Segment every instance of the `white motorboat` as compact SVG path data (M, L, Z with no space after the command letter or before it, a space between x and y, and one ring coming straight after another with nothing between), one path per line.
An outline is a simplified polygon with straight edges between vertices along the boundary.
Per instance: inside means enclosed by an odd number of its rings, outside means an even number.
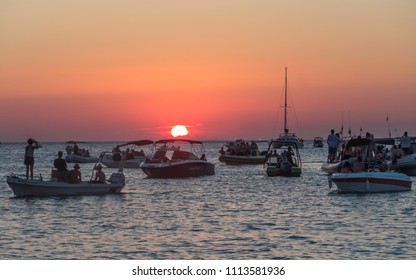
M16 175L12 174L7 177L7 182L16 197L35 196L56 196L79 195L99 195L120 193L125 185L125 177L123 173L123 160L120 161L119 169L118 172L114 172L105 183L98 183L94 182L95 171L106 153L105 151L100 155L99 160L94 166L90 181L82 181L79 183L71 183L64 181L58 181L57 177L53 174L57 174L53 169L50 179L46 180L42 178L42 176L36 179L26 179L26 176L22 175Z
M156 152L151 160L147 160L141 164L141 168L146 175L151 178L175 178L192 177L210 175L215 175L214 164L207 161L204 150L203 143L200 141L181 139L167 139L165 140L160 140L155 142L156 148ZM169 143L173 143L180 148L175 149L167 149L163 148ZM157 148L160 144L162 148ZM197 151L197 147L199 148L199 152Z
M411 190L412 182L410 178L406 174L397 172L390 171L386 172L373 171L371 172L343 173L334 173L329 177L331 186L331 182L336 184L336 186L340 192L356 192L361 193L384 192L409 191Z
M401 172L402 172L410 176L416 176L416 153L414 153L400 158L397 160L398 166Z
M150 140L140 140L136 141L132 141L119 145L114 149L112 153L105 156L102 160L102 164L110 168L118 168L121 158L124 157L124 168L129 168L136 169L140 168L140 164L145 161L148 157L142 148L145 146L153 145L155 143ZM123 147L127 147L127 150L122 151L118 149ZM140 149L135 151L135 148Z
M370 145L377 142L375 139L361 138L352 139L346 144L346 149L353 148L351 149L357 148L362 151L363 161L363 171L353 172L354 168L352 168L347 171L341 169L329 176L330 188L334 182L340 192L355 192L362 193L385 192L407 191L411 190L412 182L409 176L403 173L392 171L382 171L387 165L379 160L375 160L372 156L373 151ZM350 158L350 159L342 161L342 164L352 166L355 159Z
M274 144L273 148L281 148L282 146L286 146L286 143L296 143L297 148L304 148L304 143L303 139L299 138L295 133L290 133L288 128L287 127L287 75L287 66L285 69L285 88L284 109L284 129L283 133L281 133L277 139L273 140Z
M322 137L315 137L313 141L313 147L316 148L321 148L325 145L324 144L323 145L324 141Z

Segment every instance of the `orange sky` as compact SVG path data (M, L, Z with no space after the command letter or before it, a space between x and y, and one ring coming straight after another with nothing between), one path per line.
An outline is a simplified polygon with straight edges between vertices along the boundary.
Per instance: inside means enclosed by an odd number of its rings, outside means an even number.
M170 136L172 125L181 124L188 126L190 138L204 140L245 138L250 139L268 139L276 136L284 129L281 104L284 91L284 68L288 66L289 98L289 128L305 139L327 135L330 129L350 126L354 134L359 134L361 128L380 137L388 136L387 113L392 136L402 135L405 130L416 137L415 114L416 88L416 2L408 0L326 1L234 0L203 0L103 1L4 0L0 4L0 141L24 141L31 136L41 141L94 140L131 140L149 138L154 140Z

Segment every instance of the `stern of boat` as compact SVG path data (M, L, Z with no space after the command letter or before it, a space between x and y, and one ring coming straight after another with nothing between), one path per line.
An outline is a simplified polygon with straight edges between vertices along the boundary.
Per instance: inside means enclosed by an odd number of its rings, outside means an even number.
M122 184L122 186L125 186L125 177L123 173L112 173L108 181L111 183L116 184Z

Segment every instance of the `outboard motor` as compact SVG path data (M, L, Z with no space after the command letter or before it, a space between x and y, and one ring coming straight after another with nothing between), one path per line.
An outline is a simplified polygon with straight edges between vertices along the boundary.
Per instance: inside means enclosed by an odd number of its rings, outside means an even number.
M280 173L285 176L290 176L292 173L292 167L290 163L286 160L284 160L281 165L280 169Z
M112 173L109 179L109 182L114 183L122 183L123 187L125 184L125 177L123 173Z

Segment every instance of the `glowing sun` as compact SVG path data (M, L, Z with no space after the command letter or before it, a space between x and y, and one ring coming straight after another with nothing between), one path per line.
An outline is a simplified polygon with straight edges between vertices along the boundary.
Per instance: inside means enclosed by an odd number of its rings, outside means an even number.
M171 133L173 137L184 136L186 136L188 134L188 130L185 126L181 125L177 125L175 126L171 129Z

